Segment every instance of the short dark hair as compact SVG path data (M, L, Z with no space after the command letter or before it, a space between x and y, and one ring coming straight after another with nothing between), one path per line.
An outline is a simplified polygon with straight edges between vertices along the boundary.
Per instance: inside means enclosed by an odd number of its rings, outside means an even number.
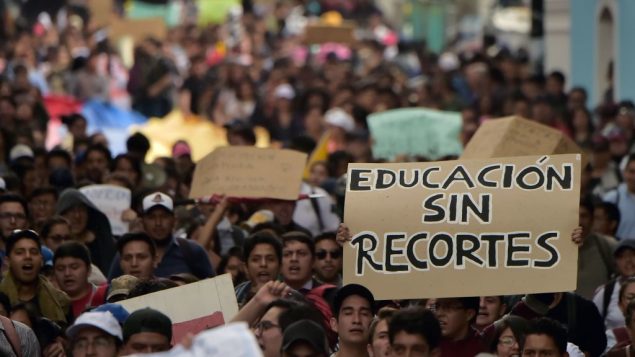
M557 321L546 317L544 317L530 321L525 337L522 341L521 346L521 350L525 350L525 343L529 335L546 335L552 339L558 350L559 354L562 354L566 352L567 342L567 331L563 325Z
M57 201L57 199L59 195L58 191L53 187L51 186L42 186L44 187L39 187L35 188L29 196L29 201L30 201L37 197L45 195L53 195Z
M69 257L74 258L80 259L85 263L87 267L91 266L92 262L89 250L84 244L77 242L73 241L69 241L62 244L55 250L53 261L54 266L58 259Z
M28 205L25 199L20 195L19 195L12 193L5 193L0 195L0 205L11 202L19 203L22 206L25 213L28 218L29 215Z
M326 240L331 240L335 242L337 245L337 242L336 233L332 232L328 232L320 234L314 238L314 245L316 245L320 242Z
M109 168L112 162L112 156L111 152L108 148L101 144L90 144L86 150L83 156L84 157L84 161L88 158L89 154L94 151L102 153L106 158Z
M149 247L151 255L154 256L156 255L156 245L153 239L149 237L146 233L142 232L135 233L127 233L120 237L117 243L117 250L121 256L125 247L128 243L136 241L145 242Z
M381 321L385 321L389 324L393 316L398 310L390 307L383 307L378 311L376 316L371 323L369 327L369 331L368 342L370 345L373 341L373 336L377 328L377 326Z
M494 333L490 335L487 345L489 349L489 352L496 352L499 342L499 338L508 327L512 332L516 341L523 341L523 340L528 328L528 321L521 317L512 315L508 315L498 321L494 323Z
M38 249L41 249L41 244L39 236L35 231L29 230L16 230L5 240L6 255L9 256L14 247L17 242L23 239L28 239L37 243Z
M562 85L564 85L566 80L566 77L563 72L555 70L556 71L552 71L549 75L549 78L553 79L560 83Z
M319 310L310 304L301 304L294 304L288 308L280 314L278 319L278 323L283 333L287 327L295 322L305 319L315 322L324 328L324 320L322 315Z
M585 196L581 197L580 202L580 207L584 207L590 213L588 214L593 214L594 210L594 206L593 201L591 197L587 195L588 196Z
M419 335L425 339L430 349L433 350L439 346L441 338L441 328L439 322L433 312L422 307L410 307L398 311L391 317L389 324L389 340L391 345L394 343L395 337L399 332L405 332L409 334L415 334Z
M127 297L129 299L172 288L180 286L175 282L165 278L157 278L153 279L145 280L140 280L130 291Z
M595 205L595 209L603 209L607 216L610 221L614 221L616 222L616 226L619 226L619 224L621 220L621 214L617 205L613 203L609 202L600 202Z
M282 244L278 238L271 234L264 232L259 232L248 237L245 241L243 247L243 261L247 262L251 253L256 246L260 244L265 244L269 245L273 247L279 262L283 261L282 260Z
M119 161L126 160L129 162L132 168L137 174L138 178L137 177L138 182L134 182L131 184L137 185L143 178L141 162L135 157L129 154L118 154L113 160L110 169L113 173L115 171L117 164L118 166Z
M68 167L72 167L72 157L70 153L66 150L61 148L55 148L53 149L47 153L46 158L46 164L48 168L51 159L56 157L61 158L65 161Z
M313 240L310 236L303 232L297 231L291 231L282 235L282 243L283 249L289 242L297 242L301 243L305 245L309 248L310 253L312 257L315 255L315 244Z
M149 151L150 147L150 143L147 137L142 134L138 132L129 137L126 142L126 147L128 152L137 152L145 154Z
M40 230L40 235L43 239L47 237L54 226L61 224L65 224L69 226L70 228L70 222L64 217L59 215L55 215L55 216L49 218L45 221L44 222L41 229Z

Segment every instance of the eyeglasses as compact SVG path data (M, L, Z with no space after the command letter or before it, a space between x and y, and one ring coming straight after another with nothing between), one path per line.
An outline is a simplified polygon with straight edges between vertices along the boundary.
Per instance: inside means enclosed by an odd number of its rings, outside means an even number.
M429 307L431 311L439 311L443 310L448 311L457 311L465 308L464 307L460 302L438 302L436 303L429 306Z
M14 213L6 212L0 214L0 219L7 220L13 219L17 221L20 220L26 220L27 218L25 214L21 213Z
M280 326L270 321L266 320L263 320L257 323L252 327L255 332L258 333L264 332L273 328L279 328Z
M110 338L105 336L99 336L90 341L87 339L81 339L75 342L72 347L73 352L78 352L87 350L90 345L95 349L103 350L108 348L108 347L112 346L114 341Z
M509 347L514 345L517 342L514 337L509 336L506 336L499 338L498 343L499 341L499 344Z
M321 250L316 252L316 256L318 260L325 260L328 254L333 259L339 259L342 255L342 251L340 250L327 251L325 250Z

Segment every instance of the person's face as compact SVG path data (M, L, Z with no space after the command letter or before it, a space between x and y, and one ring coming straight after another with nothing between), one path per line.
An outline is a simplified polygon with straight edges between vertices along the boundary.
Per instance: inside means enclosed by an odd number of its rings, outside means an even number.
M16 280L21 283L28 284L35 282L42 267L43 261L41 253L37 243L30 239L24 239L18 240L8 256L9 260L9 268L11 273Z
M302 286L311 279L312 275L313 258L312 253L307 245L298 241L290 241L285 244L283 249L282 270L282 274L285 282L290 285L295 287Z
M285 357L327 357L322 353L320 353L308 344L302 341L293 344L287 351L283 351L282 356Z
M519 344L514 335L511 329L508 326L501 334L498 340L497 347L496 355L499 357L505 357L518 356L520 351Z
M593 219L593 231L599 233L611 236L615 234L615 230L617 227L617 223L609 218L604 208L598 207L594 210Z
M576 108L581 108L585 106L586 104L586 100L585 96L582 92L578 91L574 91L570 93L569 97L568 104L571 109Z
M55 214L55 208L56 200L54 194L44 194L32 198L29 204L32 218L35 222L41 222L51 217Z
M88 221L88 212L86 207L82 203L65 211L62 215L64 217L70 222L71 233L74 235L78 235L82 233L86 230Z
M627 277L635 276L635 250L627 248L626 249L622 249L619 253L615 258L616 263L618 272L620 276Z
M439 299L436 303L436 314L441 327L443 337L453 340L457 340L463 338L466 332L468 331L471 319L474 317L475 311L466 309L462 306L461 302L455 299Z
M162 208L158 207L150 210L150 211L143 215L142 222L146 233L153 239L159 241L163 241L170 238L173 231L175 219L174 214Z
M129 179L132 184L136 183L139 178L138 174L134 169L132 164L126 159L120 159L117 163L117 164L115 168L114 173L122 174L123 175Z
M59 258L55 261L54 270L54 275L60 289L66 293L72 298L76 297L85 290L88 284L88 277L90 273L90 268L83 260L72 257L62 257L64 258Z
M623 174L624 180L626 184L628 189L631 193L635 193L635 161L631 161L626 167L624 170Z
M390 348L390 357L433 357L439 355L439 350L437 349L431 351L429 346L424 337L419 334L411 334L404 331L400 331L395 334L393 342Z
M276 220L281 224L285 226L291 223L293 217L293 213L295 209L295 201L275 200L271 200L265 208L272 211Z
M389 339L388 330L388 324L386 319L382 319L376 324L375 329L373 335L371 339L372 342L368 345L368 353L370 357L385 357L389 356L390 343Z
M70 169L67 160L60 156L53 156L49 158L48 164L48 168L51 172L52 171L59 168L60 169Z
M105 155L100 151L95 150L91 150L87 155L85 164L86 172L90 179L97 179L101 180L108 171L108 161Z
M0 226L1 232L4 237L8 237L11 233L13 231L17 229L25 229L27 225L27 217L23 207L20 203L16 202L6 202L1 204L0 205Z
M326 239L317 243L315 248L316 250L314 267L317 277L324 282L333 282L337 279L342 269L342 249L334 240Z
M233 256L231 256L228 260L227 264L225 268L226 272L230 273L232 277L233 280L235 281L240 273L243 269L243 264L241 260L237 257Z
M326 165L320 164L316 165L315 165L311 168L309 180L310 183L316 186L320 186L328 177L328 169L327 171Z
M251 282L257 286L262 285L277 278L280 270L280 264L277 256L274 247L268 244L257 244L250 254L247 263L247 272Z
M624 290L620 297L619 302L619 307L624 314L629 303L629 302L635 299L635 284L631 283L629 283L624 289Z
M155 332L141 332L132 335L123 347L123 355L135 354L136 353L141 354L162 352L170 349L171 347L170 342L166 336Z
M156 267L156 258L152 254L149 246L146 242L140 241L132 241L123 246L120 263L120 266L125 275L131 275L143 280L152 279L154 270Z
M543 334L532 334L526 336L524 346L522 353L522 356L528 356L526 357L535 356L543 356L547 357L560 355L557 347L555 343L551 337Z
M60 223L52 226L47 236L43 238L44 244L53 251L56 251L59 246L63 243L71 240L70 226L64 223Z
M253 329L259 345L263 352L264 357L279 357L282 343L282 332L278 324L278 320L279 316L283 310L277 307L272 307L262 317L258 324Z
M86 327L80 331L71 343L72 357L116 357L118 353L115 338L96 328L92 327Z
M85 121L81 119L76 119L70 127L69 130L73 136L73 137L78 138L82 138L86 137L86 133L87 125L86 121Z
M483 328L488 326L492 324L501 317L504 312L505 305L503 303L500 297L496 296L486 296L480 298L479 311L476 320L476 325Z
M332 327L338 334L340 343L354 344L361 345L366 345L368 340L369 327L373 317L372 309L368 301L362 297L357 295L351 295L343 300L337 319L332 318L331 323Z
M585 236L590 233L592 225L593 225L593 216L591 212L584 206L580 205L579 210L579 224L582 228L583 229L583 233Z

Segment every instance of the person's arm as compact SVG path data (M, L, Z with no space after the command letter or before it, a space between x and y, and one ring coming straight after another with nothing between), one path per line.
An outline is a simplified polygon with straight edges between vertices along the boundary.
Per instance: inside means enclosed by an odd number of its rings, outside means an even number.
M261 287L255 295L234 317L230 322L246 322L251 326L263 315L268 304L275 300L283 297L291 293L292 289L283 282L275 281L269 281Z
M343 246L352 239L349 229L346 225L345 223L341 223L338 228L337 231L336 236L336 240L340 246Z
M194 264L198 264L198 268L197 271L203 275L198 277L202 279L213 277L216 275L214 269L212 265L209 257L205 249L196 242L189 240L190 244L193 249L194 258L195 260Z
M171 73L167 73L157 81L149 86L147 90L147 95L150 97L155 97L157 96L171 84L172 80Z
M228 202L226 197L223 197L221 201L217 204L213 211L209 216L197 237L196 241L206 250L214 250L214 244L216 232L216 228L224 216L228 206Z

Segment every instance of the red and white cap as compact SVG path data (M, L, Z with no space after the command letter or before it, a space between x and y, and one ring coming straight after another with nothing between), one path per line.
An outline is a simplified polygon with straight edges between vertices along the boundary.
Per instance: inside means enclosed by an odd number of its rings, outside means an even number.
M142 205L143 213L146 213L153 208L159 206L164 208L171 212L173 212L174 207L172 198L166 194L161 192L155 192L146 196L143 200Z

